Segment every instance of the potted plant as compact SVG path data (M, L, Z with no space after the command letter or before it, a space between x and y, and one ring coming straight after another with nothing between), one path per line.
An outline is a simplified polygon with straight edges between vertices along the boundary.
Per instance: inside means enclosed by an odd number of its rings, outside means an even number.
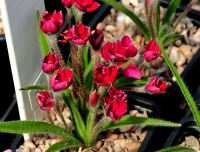
M90 28L81 24L81 19L83 11L90 12L100 6L96 1L92 1L83 5L80 1L62 1L67 8L68 13L68 29L61 34L62 39L58 40L62 43L70 42L70 57L68 61L64 61L56 40L56 34L63 24L62 13L54 11L53 14L44 11L41 18L39 11L37 14L39 29L38 29L40 40L42 54L43 56L41 66L44 73L47 78L47 85L34 85L21 88L21 90L32 90L34 89L41 90L35 95L40 109L44 111L49 122L25 120L0 123L0 131L4 132L19 133L25 133L48 132L61 136L61 141L51 146L47 151L55 151L70 148L77 148L81 147L86 148L92 146L100 133L112 128L120 128L126 125L137 124L163 126L180 126L178 124L151 118L135 117L127 115L123 116L127 111L128 104L127 99L127 94L119 87L125 84L145 84L143 90L153 93L163 93L166 88L166 83L155 77L150 78L146 77L142 77L141 71L127 58L134 57L137 53L137 48L134 47L129 37L124 36L113 44L108 42L104 43L101 54L106 62L99 64L99 55L98 50L100 49L103 37L102 33L97 29L94 33L90 33ZM145 60L149 62L157 58L161 55L161 50L176 76L177 80L184 89L183 92L188 94L187 90L184 85L181 78L177 76L176 72L166 55L161 41L154 39L150 40L149 34L143 32L149 41L147 46L145 46ZM73 126L67 124L61 109L65 103L69 109L72 117ZM58 126L53 123L50 116L51 108L53 108L62 122L62 126ZM76 25L72 25L70 12L73 10ZM90 39L91 53L87 51L88 49L86 44L88 39ZM117 77L118 71L126 77ZM103 110L103 115L98 115L98 110ZM112 3L117 7L118 3ZM19 126L13 129L13 125ZM142 25L144 23L138 22ZM119 8L125 8L121 6Z

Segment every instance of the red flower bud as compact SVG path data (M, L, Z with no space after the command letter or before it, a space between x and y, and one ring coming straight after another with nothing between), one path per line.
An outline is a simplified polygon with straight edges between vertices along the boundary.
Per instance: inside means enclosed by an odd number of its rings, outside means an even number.
M37 92L36 98L38 103L40 107L40 109L45 110L50 110L54 105L54 100L52 99L47 91L42 91L38 93Z
M91 34L89 38L89 41L94 50L98 50L100 48L104 38L103 33L101 30L96 29L94 32L94 33Z
M60 30L63 24L63 16L61 11L57 12L56 13L56 9L53 13L54 14L52 14L48 12L47 11L42 14L42 17L40 21L40 27L43 32L47 34L47 33L51 33L54 34Z
M73 5L74 3L75 7L81 11L86 12L90 12L95 10L100 6L99 3L98 3L93 0L74 0Z
M95 91L90 92L89 101L90 105L92 106L96 106L98 99L98 94L96 93L96 89Z
M166 88L167 88L167 84L166 83L162 81L158 78L156 76L152 76L154 77L151 77L151 79L149 83L150 84L147 84L145 88L146 90L147 91L151 93L159 94L160 93L164 93Z
M52 73L59 68L59 61L58 56L53 54L52 54L50 51L47 55L42 58L42 65L41 63L42 71L49 74L50 74Z
M70 69L63 69L65 70L59 69L57 73L53 75L50 79L50 84L51 88L55 91L59 91L67 89L71 84L73 80L74 76L72 70Z
M144 58L145 58L147 62L150 62L155 59L159 57L162 53L160 49L160 46L156 44L155 40L151 40L149 44L146 46L144 46L144 50L145 50L144 54Z

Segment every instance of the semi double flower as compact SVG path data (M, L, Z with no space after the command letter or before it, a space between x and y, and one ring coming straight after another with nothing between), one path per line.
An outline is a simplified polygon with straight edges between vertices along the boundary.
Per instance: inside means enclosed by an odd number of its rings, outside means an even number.
M41 65L42 71L48 74L52 74L53 72L59 68L59 60L57 55L53 54L52 54L50 51L47 55L42 58L42 63Z
M77 25L74 25L71 29L67 30L60 34L64 39L62 40L57 40L60 41L58 42L65 43L71 40L71 42L78 45L82 45L86 44L87 40L89 39L90 33L90 27L86 26L85 26L81 23Z
M99 65L95 67L94 70L94 83L100 86L106 86L113 83L116 79L116 77L118 73L118 68L116 66L112 66L108 67L103 65Z
M68 8L70 8L73 4L73 0L62 0L62 3Z
M54 34L58 32L61 28L63 24L63 15L61 11L56 12L56 11L55 9L52 15L50 12L45 11L42 15L40 22L40 28L43 32L47 34L48 33Z
M93 0L74 0L73 3L76 8L83 12L90 12L95 10L101 5L99 3Z
M38 93L37 92L36 97L37 101L41 110L50 110L54 105L54 100L52 99L47 91L42 91Z
M152 77L151 77L150 81L145 87L146 91L152 93L157 94L164 93L166 88L167 88L167 84L163 81L158 78L159 77L154 76Z
M56 92L57 91L61 91L66 89L70 86L72 82L74 77L73 73L71 69L67 69L61 70L63 69L58 69L58 72L51 77L50 80L50 85L52 89Z
M101 50L101 54L105 61L106 60L107 62L123 60L127 60L128 58L136 56L136 55L138 51L133 45L130 38L127 36L123 36L121 41L118 40L115 42L114 43L108 42L105 43Z
M119 100L124 101L126 101L128 96L129 95L125 94L126 93L122 91L124 90L118 89L115 87L111 85L108 90L109 96L112 100L121 101Z
M144 57L147 62L152 62L150 61L154 60L159 57L162 53L160 49L160 46L156 44L156 41L155 40L151 40L147 46L144 46L144 51L145 49L144 53Z

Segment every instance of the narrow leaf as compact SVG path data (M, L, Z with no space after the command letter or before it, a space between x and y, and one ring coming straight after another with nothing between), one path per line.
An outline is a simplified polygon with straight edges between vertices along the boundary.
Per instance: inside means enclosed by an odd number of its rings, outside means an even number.
M150 33L149 29L147 27L140 19L140 18L131 11L121 4L115 0L100 0L103 2L111 6L119 11L123 12L125 14L133 20L142 33L148 42L149 41L150 41L151 36Z
M54 152L68 149L69 148L76 148L81 147L81 144L79 142L75 142L71 140L66 140L68 141L62 141L54 144L47 149L46 152Z
M14 121L0 122L0 132L11 133L19 134L30 133L51 133L73 141L77 143L78 142L79 142L74 136L74 135L65 129L56 125L48 124L50 123L39 121L35 121L22 120L18 121Z
M114 128L118 128L129 125L134 124L140 124L152 126L156 126L171 127L179 127L181 124L171 122L157 119L149 118L139 117L135 117L127 115L128 116L124 116L117 122L115 122L111 120L107 121L102 127L100 131L104 131L108 129Z
M78 10L77 9L73 4L72 7L71 6L75 20L76 24L78 21Z
M193 149L188 147L180 146L173 146L175 147L164 148L166 149L159 150L156 152L197 152Z
M61 95L63 99L69 108L71 112L72 116L73 120L74 119L73 123L74 121L74 127L77 129L75 129L77 134L82 141L84 141L85 137L86 129L86 127L82 118L78 109L75 105L73 98L69 89L66 89Z
M31 85L33 86L28 86L18 89L21 90L48 90L48 86L38 85Z
M158 41L158 45L159 44L164 58L168 66L175 77L178 85L179 85L181 91L184 97L188 104L197 124L199 129L200 129L200 113L199 113L197 105L196 105L194 100L186 85L181 77L178 73L175 67L169 58L164 49L161 42Z
M46 35L40 28L40 23L41 17L39 12L37 9L37 14L38 28L39 38L40 46L42 53L43 56L47 55L50 50L51 52L51 48L46 37Z
M175 34L173 35L168 37L163 40L165 41L162 42L164 46L165 46L172 43L173 42L178 39L182 38L184 36L176 34Z
M84 80L86 87L86 91L88 95L90 91L91 91L93 87L93 76L94 64L94 60L92 59L86 69L84 73Z
M140 79L136 79L128 77L120 77L122 78L118 78L113 84L113 86L117 87L120 86L128 85L133 84L135 85L140 84L146 84L150 81L150 77L143 77Z
M89 55L88 57L89 53L88 55L89 52L88 51L86 43L84 46L83 44L82 51L82 60L83 66L83 70L84 72L87 67L88 65L89 60L88 62Z
M170 25L172 19L175 13L175 12L179 5L181 1L182 0L171 0L168 7L167 6L167 10L163 19L162 24L165 24Z

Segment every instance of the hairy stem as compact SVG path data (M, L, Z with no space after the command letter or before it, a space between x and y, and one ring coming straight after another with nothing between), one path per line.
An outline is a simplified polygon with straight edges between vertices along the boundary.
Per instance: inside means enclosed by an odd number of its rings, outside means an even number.
M50 114L50 110L45 110L47 111L44 111L46 117L49 123L54 124L52 119L51 118Z

